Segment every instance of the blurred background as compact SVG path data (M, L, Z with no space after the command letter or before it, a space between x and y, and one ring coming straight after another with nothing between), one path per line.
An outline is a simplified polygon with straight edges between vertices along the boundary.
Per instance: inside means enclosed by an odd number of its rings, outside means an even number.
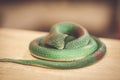
M0 27L3 28L13 28L30 30L43 31L49 31L50 27L54 24L58 22L68 21L78 23L82 25L87 28L90 33L97 36L104 37L119 39L120 39L120 1L118 0L4 0L2 1L0 0Z

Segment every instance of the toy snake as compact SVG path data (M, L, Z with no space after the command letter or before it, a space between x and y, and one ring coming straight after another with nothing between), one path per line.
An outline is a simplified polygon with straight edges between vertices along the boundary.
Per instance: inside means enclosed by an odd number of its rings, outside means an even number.
M42 37L36 39L32 41L29 45L29 49L31 53L34 57L38 58L40 59L34 60L30 60L12 59L7 58L1 59L0 60L0 61L7 62L13 62L28 65L39 66L53 68L67 69L78 68L90 65L101 59L104 55L106 51L106 47L104 43L103 43L98 39L90 35L85 28L77 24L66 22L62 22L64 23L59 23L54 25L51 29L49 35Z

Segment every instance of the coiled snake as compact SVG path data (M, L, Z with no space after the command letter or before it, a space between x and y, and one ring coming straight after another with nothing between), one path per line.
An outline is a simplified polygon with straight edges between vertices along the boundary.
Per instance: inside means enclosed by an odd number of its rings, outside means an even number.
M54 68L67 69L74 68L78 68L82 67L87 66L94 63L99 60L103 57L106 51L106 47L104 43L103 43L98 39L90 35L89 34L85 28L77 24L66 22L62 22L64 23L59 23L54 25L51 29L49 35L42 37L36 39L32 41L29 45L29 49L32 55L35 57L39 58L39 60L30 60L12 59L7 58L1 59L0 60L0 61L7 62L13 62L28 65L32 65L45 67Z

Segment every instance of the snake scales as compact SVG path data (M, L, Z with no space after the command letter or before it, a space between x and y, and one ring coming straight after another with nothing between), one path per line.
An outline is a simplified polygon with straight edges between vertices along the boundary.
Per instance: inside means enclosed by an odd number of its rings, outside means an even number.
M39 58L39 60L30 60L12 59L6 58L0 59L0 61L5 62L13 62L28 65L40 66L44 67L55 68L65 69L78 68L90 65L101 59L104 55L106 51L106 47L104 43L103 43L98 39L90 35L85 28L77 24L66 22L62 22L64 23L59 23L54 25L51 29L49 35L42 37L36 39L32 41L31 42L29 45L29 49L31 53L34 57Z

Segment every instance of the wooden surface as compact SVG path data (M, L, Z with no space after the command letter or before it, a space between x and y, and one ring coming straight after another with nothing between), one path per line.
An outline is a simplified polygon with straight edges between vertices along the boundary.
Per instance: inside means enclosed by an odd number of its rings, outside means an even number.
M103 59L98 62L97 63L90 66L78 69L63 70L53 69L42 68L40 67L28 66L14 63L4 62L0 62L0 80L120 80L120 40L106 39L101 38L102 41L106 44L107 48L107 52ZM48 33L40 32L30 31L20 30L4 29L0 29L0 58L9 57L9 58L26 59L34 59L30 54L29 50L28 49L29 42L35 38L46 35Z

